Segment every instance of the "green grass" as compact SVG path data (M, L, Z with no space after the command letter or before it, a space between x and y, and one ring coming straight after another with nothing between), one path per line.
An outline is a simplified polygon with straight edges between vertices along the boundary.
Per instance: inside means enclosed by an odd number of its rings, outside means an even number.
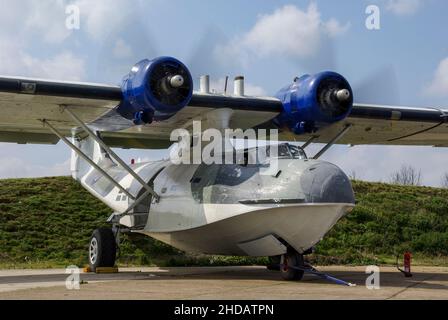
M356 209L339 223L317 247L310 259L315 264L390 264L395 262L395 255L410 250L414 254L416 262L424 264L448 265L448 190L423 187L407 187L355 181L353 184L358 203ZM22 268L63 267L73 264L81 266L87 264L86 252L90 235L95 228L106 225L105 220L111 214L110 209L90 195L79 184L68 177L0 180L0 268ZM124 236L118 265L132 266L139 265L155 266L228 265L262 264L266 262L266 258L253 258L188 255L155 240L138 235Z
M318 246L314 257L318 260L334 263L350 263L355 264L378 263L390 263L395 260L395 255L401 255L406 251L414 252L416 262L426 263L433 261L439 264L446 264L448 260L448 190L425 187L414 187L354 181L353 186L356 196L357 205L354 211L341 220Z

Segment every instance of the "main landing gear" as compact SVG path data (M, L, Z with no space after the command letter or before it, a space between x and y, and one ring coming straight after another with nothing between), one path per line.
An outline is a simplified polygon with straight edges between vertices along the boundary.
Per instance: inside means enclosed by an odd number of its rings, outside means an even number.
M99 228L94 231L91 237L89 247L89 262L90 268L92 272L96 272L96 268L107 267L114 267L116 258L117 246L116 238L112 229L108 228Z
M268 270L276 271L280 271L281 275L284 280L292 281L293 280L299 281L303 278L305 266L304 258L303 254L300 254L293 249L289 249L287 253L283 255L279 256L269 257L269 263L267 266Z

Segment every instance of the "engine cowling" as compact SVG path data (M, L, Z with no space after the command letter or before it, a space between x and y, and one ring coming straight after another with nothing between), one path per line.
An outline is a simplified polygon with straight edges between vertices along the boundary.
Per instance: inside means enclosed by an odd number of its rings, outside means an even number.
M193 91L193 82L191 74L187 67L183 63L176 59L171 57L160 57L152 60L145 59L136 64L131 70L129 74L124 78L122 84L123 100L117 110L124 117L139 125L168 119L187 106L191 99Z
M293 83L279 91L279 93L275 96L283 102L283 111L275 120L279 126L286 126L296 134L311 133L318 131L321 128L342 120L349 115L353 106L353 92L350 85L346 79L338 73L332 72L324 72L314 75L306 75L295 79Z

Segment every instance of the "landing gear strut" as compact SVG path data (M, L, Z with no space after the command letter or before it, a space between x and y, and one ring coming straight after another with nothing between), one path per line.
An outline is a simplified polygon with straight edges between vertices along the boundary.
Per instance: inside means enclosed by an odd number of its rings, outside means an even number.
M311 253L311 250L304 252L304 254L300 254L293 249L289 249L287 253L281 256L269 257L270 263L267 268L270 270L279 270L281 273L283 279L288 281L295 280L300 281L303 277L305 272L316 276L325 280L333 282L337 284L351 287L356 285L349 282L344 281L327 274L320 272L310 265L304 262L303 255ZM279 264L275 263L280 260Z
M298 269L294 267L298 267L302 268L305 266L304 261L303 255L298 253L293 250L288 250L288 252L281 256L280 269L281 274L283 279L288 281L295 280L299 281L303 278L304 270Z
M94 231L91 237L89 247L89 263L91 271L96 272L96 269L102 267L114 267L116 258L117 246L116 239L112 229L108 228L99 228Z

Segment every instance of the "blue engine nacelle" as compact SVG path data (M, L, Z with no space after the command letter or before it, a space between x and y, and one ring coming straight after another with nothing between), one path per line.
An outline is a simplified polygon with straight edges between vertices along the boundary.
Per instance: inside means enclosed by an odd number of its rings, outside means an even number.
M171 57L160 57L153 60L146 59L141 61L134 66L129 73L123 80L122 87L123 99L117 110L124 117L133 121L136 125L146 124L156 121L166 120L174 115L187 105L191 99L193 91L193 82L191 74L185 65L176 59Z
M288 126L295 134L312 133L323 127L344 119L349 115L353 106L353 92L350 85L344 77L334 72L324 72L314 75L306 75L295 79L293 84L284 88L275 96L283 102L283 112L274 120L279 127Z

